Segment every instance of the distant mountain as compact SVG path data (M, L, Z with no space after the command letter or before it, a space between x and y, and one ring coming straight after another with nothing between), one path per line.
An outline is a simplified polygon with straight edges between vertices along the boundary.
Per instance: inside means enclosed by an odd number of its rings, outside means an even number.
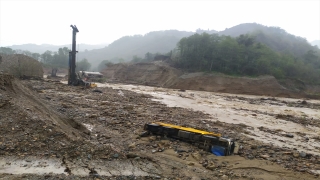
M80 52L78 55L78 59L86 58L92 63L92 67L96 66L103 60L111 60L114 58L122 58L126 61L132 60L132 57L136 55L140 57L144 57L147 52L154 53L167 53L174 49L181 38L189 36L195 33L194 32L190 32L174 30L168 30L164 31L156 31L148 33L144 35L125 36L115 41L105 48L93 50L85 52Z
M235 37L241 36L239 35L243 34L250 34L255 36L255 41L259 42L266 45L272 49L278 52L292 54L292 55L300 57L306 54L309 50L313 50L318 51L314 47L310 45L308 41L304 38L287 33L285 30L278 27L270 27L255 23L245 23L229 28L228 28L223 31L221 31L217 34Z
M314 46L317 45L320 50L320 40L316 40L309 43L312 43L310 44Z
M268 27L255 23L244 23L242 24L241 24L234 26L230 28L226 28L225 30L218 32L218 34L223 35L234 37L240 36L242 34L247 34L257 30L262 30Z
M23 45L19 45L7 46L10 48L14 50L20 50L29 51L35 53L39 53L41 54L48 50L51 51L58 51L59 48L68 47L70 50L71 48L71 44L63 45L57 45L43 44L39 45L33 44L21 44ZM87 44L78 44L77 46L77 50L82 51L88 50L89 51L95 49L100 49L106 47L108 44L91 45Z
M212 34L217 33L219 32L215 30L211 30L207 29L209 30L204 30L199 28L199 29L196 30L196 33L200 34L206 32L204 33Z

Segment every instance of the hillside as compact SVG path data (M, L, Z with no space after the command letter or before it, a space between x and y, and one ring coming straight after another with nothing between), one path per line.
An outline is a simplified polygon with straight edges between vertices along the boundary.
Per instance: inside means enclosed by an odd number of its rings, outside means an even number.
M303 92L288 89L280 85L275 77L269 76L261 76L253 78L245 77L238 77L230 76L219 73L214 73L210 74L201 72L191 73L187 73L170 66L166 63L159 61L153 61L155 62L143 63L123 63L111 65L102 72L108 80L110 82L117 82L133 84L137 84L160 87L171 88L175 89L204 91L215 92L239 94L262 95L284 97L292 97L296 98L307 97L307 95Z
M123 37L104 48L86 52L79 53L79 59L86 58L90 60L93 64L93 67L103 60L109 60L117 62L116 58L122 58L126 61L132 60L132 56L136 55L143 58L147 52L154 53L167 53L174 49L181 38L193 35L195 32L189 32L173 30L163 31L152 32L145 35L127 36ZM308 51L313 50L318 55L320 55L320 51L315 47L309 44L305 38L299 37L288 33L284 30L278 27L270 27L255 23L244 23L224 30L219 32L214 30L207 30L197 29L196 33L200 33L217 34L226 36L237 37L243 34L248 34L254 38L255 42L263 44L270 48L274 51L291 55L300 58L304 56Z
M66 47L70 48L71 46L71 44L61 45L57 45L43 44L39 45L33 44L21 44L23 45L19 45L7 46L10 48L14 50L20 50L29 51L35 53L39 53L41 54L48 50L51 51L56 51L60 48ZM83 51L88 50L99 49L103 48L109 44L90 45L88 44L78 44L77 47L79 51Z
M295 56L301 57L310 50L316 50L315 47L311 46L305 38L293 35L278 27L270 27L255 23L243 23L245 24L240 24L230 28L225 29L224 31L221 31L217 34L224 35L233 37L237 37L243 34L249 34L256 37L255 38L256 41L266 45L272 49L278 52L291 54Z
M97 66L102 60L111 60L114 58L122 58L127 61L130 61L135 54L140 57L144 57L147 52L154 53L166 53L170 51L175 48L177 43L181 38L189 36L195 33L191 32L172 30L167 30L165 31L157 31L148 33L144 35L126 36L121 38L117 40L112 43L107 47L86 52L81 52L77 55L79 59L86 58L91 61L93 66Z

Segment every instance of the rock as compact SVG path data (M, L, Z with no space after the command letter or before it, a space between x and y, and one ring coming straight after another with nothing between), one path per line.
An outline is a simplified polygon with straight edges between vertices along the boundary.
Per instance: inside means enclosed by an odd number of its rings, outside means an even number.
M295 136L292 134L285 134L286 137L293 138Z
M153 148L157 148L159 146L157 144L153 144L152 146Z
M135 148L136 146L136 144L134 143L131 144L127 147L131 148Z
M247 159L254 159L254 156L251 154L250 153L247 157L249 158Z
M307 103L307 101L303 100L301 103L301 104L306 105Z
M89 118L95 118L99 115L95 114L91 114L90 116L89 114Z
M298 152L294 152L293 155L296 159L297 158L300 156Z
M223 179L227 179L229 177L226 175L222 175L221 178Z
M201 155L197 152L195 153L193 153L191 154L194 159L198 161L200 161L201 157Z
M106 118L104 117L99 117L98 120L101 121L106 121Z
M154 153L158 151L157 150L153 150L150 152Z
M151 136L150 138L149 136L149 141L155 141L156 139L156 137L155 136Z
M6 145L1 145L0 148L0 150L2 150L6 149Z
M206 161L207 162L203 162L202 165L203 167L207 167L208 166L208 162Z
M118 158L119 157L119 153L118 155L117 153L113 155L114 158Z
M287 151L286 152L282 152L282 154L289 155L293 154L293 152Z
M299 156L303 158L306 157L306 153L302 151L301 151L299 155L301 155Z
M251 148L252 149L257 149L257 146L256 145L252 145Z
M184 152L188 152L186 150L182 149L177 149L176 152L179 153Z
M143 132L138 136L142 137L145 137L149 135L149 132L147 131Z
M132 153L130 153L126 154L126 157L129 158L133 158L140 157L136 154Z
M188 162L187 165L192 166L195 164L192 162Z
M260 155L261 158L267 159L271 156L264 154L266 155Z
M103 93L102 91L98 89L94 89L93 91L92 89L92 92Z
M215 170L217 167L215 164L211 164L206 167L206 168L211 170Z

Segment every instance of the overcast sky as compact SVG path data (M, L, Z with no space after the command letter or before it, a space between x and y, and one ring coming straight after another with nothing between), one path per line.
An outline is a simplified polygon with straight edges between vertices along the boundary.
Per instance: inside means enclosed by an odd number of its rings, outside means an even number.
M27 43L63 45L71 43L71 30L70 25L75 24L80 31L77 35L77 43L95 44L110 43L119 38L128 35L143 34L153 31L175 29L189 31L194 31L198 28L205 29L212 29L220 31L242 23L249 23L254 22L269 26L278 26L292 34L306 38L309 41L320 40L320 0L314 0L288 1L274 0L262 1L258 0L254 1L232 1L228 0L220 1L215 0L207 1L104 1L32 1L0 0L0 46L7 46L15 44L23 44Z

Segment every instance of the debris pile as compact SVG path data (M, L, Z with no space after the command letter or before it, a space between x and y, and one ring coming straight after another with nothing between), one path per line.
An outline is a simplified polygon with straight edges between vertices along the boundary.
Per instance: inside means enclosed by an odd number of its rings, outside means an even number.
M20 54L15 54L13 55L1 55L2 57L2 62L0 66L0 71L13 75L16 77L23 78L42 78L43 76L43 70L42 66L39 61L36 60L28 56Z

